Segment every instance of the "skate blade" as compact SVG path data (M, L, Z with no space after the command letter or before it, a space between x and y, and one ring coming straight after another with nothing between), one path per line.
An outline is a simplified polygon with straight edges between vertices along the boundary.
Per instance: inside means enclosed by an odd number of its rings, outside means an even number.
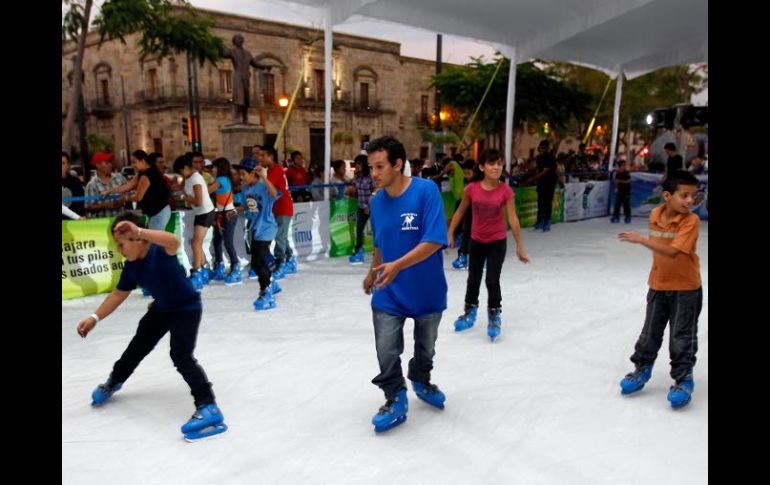
M242 284L242 281L236 281L238 282L225 283L226 286L233 286Z
M688 400L678 403L670 402L672 409L679 409L687 405L691 400L692 399L688 399Z
M396 427L402 424L406 421L407 415L397 418L397 419L385 425L381 426L375 426L374 430L376 434L377 433L381 433Z
M455 332L462 332L470 329L473 328L473 325L471 325L467 326L459 327L455 326Z
M429 400L425 398L418 394L416 394L419 399L425 402L431 406L442 410L445 408L445 404L443 402L441 403L436 403Z
M223 433L228 430L227 424L221 423L216 425L210 426L202 430L196 431L192 431L184 434L184 439L189 442L195 442L214 437Z

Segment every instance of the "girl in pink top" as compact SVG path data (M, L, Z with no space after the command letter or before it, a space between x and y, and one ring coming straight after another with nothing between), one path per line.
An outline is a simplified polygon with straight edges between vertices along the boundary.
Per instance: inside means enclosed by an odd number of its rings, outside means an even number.
M455 330L459 332L473 327L478 309L481 279L485 264L487 269L486 282L488 293L488 334L493 342L499 336L501 328L501 297L500 276L507 248L505 211L506 211L516 245L517 258L526 264L529 259L524 249L519 222L514 207L514 193L508 185L500 181L504 162L498 150L488 149L482 153L470 184L465 188L463 198L451 221L448 231L449 248L454 246L453 232L461 222L466 210L471 206L472 214L471 241L469 255L469 273L467 281L464 314L459 317L455 323Z

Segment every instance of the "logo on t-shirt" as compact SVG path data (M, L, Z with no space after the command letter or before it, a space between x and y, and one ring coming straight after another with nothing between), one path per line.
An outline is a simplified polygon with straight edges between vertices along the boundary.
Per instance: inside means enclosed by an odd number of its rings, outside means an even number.
M249 196L246 200L247 209L250 213L257 214L261 211L261 196L257 199Z
M403 219L402 222L402 226L401 230L406 231L419 230L419 227L413 225L414 220L418 215L415 213L405 213L400 215Z

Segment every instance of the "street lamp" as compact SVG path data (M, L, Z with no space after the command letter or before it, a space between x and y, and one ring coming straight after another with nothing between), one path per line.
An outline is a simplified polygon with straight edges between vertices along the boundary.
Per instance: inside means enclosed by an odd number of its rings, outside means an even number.
M287 117L283 135L283 144L284 160L288 159L287 158L287 142L286 140L288 132L288 117ZM284 109L288 108L289 100L285 94L280 97L278 102L280 107Z

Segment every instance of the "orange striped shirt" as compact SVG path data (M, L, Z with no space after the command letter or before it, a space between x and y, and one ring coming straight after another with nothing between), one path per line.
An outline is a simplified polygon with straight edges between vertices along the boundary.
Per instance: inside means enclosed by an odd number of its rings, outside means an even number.
M701 279L699 265L699 258L696 253L696 249L700 226L700 219L695 213L679 214L664 223L660 220L667 206L663 205L651 211L649 219L649 240L665 244L675 248L681 251L672 258L653 250L653 264L649 276L648 283L651 289L662 291L682 291L695 290L701 287Z

